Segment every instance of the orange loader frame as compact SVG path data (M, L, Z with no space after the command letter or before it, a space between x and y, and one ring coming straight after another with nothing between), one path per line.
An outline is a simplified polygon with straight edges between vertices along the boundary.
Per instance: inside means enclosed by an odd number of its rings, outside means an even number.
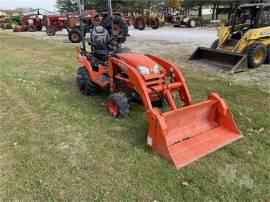
M128 89L137 93L146 109L146 118L149 124L147 136L147 144L160 155L174 164L176 168L181 168L198 159L226 145L243 137L234 120L231 112L228 106L220 96L216 93L210 94L207 100L196 104L193 104L184 76L178 67L170 62L154 55L147 54L145 55L137 53L123 53L117 54L117 57L109 57L108 63L108 67L99 64L99 70L95 71L87 57L81 53L78 57L78 61L84 65L87 69L92 82L103 88L109 85L111 94L122 90L118 85L119 81L125 84ZM136 68L137 62L150 66L153 64L159 64L163 69L160 73L152 73L148 75L142 75ZM152 102L157 99L156 92L163 94L167 101L169 109L165 112L158 108L153 106ZM115 115L112 110L117 111L116 107L109 103L108 107L114 117ZM177 92L180 101L184 104L179 106L173 93ZM103 75L108 75L108 80L102 82L99 78ZM125 72L126 77L122 76L119 72Z

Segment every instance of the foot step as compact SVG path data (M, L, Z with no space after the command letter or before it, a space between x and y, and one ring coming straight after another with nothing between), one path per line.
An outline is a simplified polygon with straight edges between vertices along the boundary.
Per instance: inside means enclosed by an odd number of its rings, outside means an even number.
M95 80L102 83L109 81L109 76L107 75L103 75L99 77Z

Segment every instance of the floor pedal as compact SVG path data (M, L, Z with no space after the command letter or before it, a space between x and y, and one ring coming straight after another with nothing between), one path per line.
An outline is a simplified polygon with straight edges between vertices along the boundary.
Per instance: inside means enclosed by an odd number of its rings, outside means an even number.
M96 79L96 81L104 83L105 82L109 81L109 76L107 75L103 75L99 77Z

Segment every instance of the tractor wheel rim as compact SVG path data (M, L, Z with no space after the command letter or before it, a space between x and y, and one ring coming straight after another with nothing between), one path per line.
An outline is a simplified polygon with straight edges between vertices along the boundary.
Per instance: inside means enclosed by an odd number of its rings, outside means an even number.
M79 36L76 34L72 34L72 38L75 42L75 40L79 40Z
M111 114L115 117L117 116L118 111L118 107L114 101L110 100L108 103L108 107Z
M264 49L263 48L259 48L256 52L254 59L254 61L256 64L260 64L262 61L264 57L265 53Z
M12 29L15 29L16 28L16 24L14 23L12 23L11 26Z
M195 21L191 21L191 26L194 27L195 27L196 24Z

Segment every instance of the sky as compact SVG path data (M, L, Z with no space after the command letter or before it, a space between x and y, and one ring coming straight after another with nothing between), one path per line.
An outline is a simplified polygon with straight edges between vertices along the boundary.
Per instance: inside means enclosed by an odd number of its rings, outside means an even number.
M31 7L35 9L36 8L42 8L47 10L54 11L55 9L54 5L55 5L56 0L0 0L0 9L14 9L20 7Z

